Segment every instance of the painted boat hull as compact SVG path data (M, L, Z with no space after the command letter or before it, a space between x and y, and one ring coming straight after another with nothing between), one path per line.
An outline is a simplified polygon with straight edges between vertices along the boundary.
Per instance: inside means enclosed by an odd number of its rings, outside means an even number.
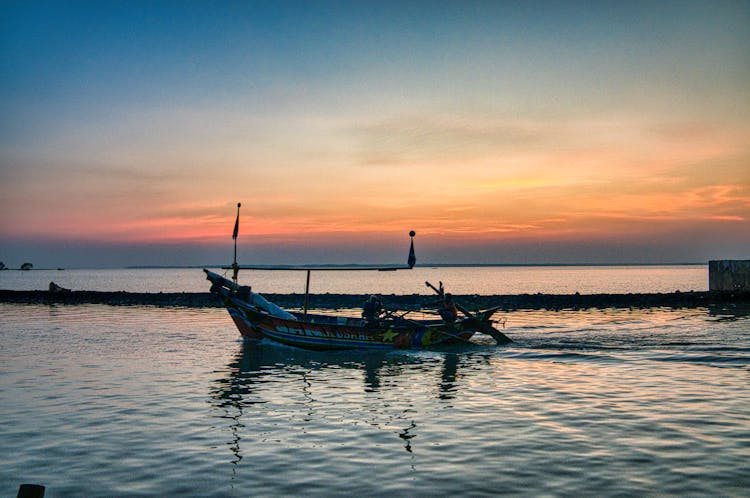
M308 315L297 320L278 318L234 302L230 298L227 308L243 338L250 340L268 339L284 344L313 350L372 349L405 349L422 348L457 342L468 341L476 331L470 330L461 330L459 325L454 329L439 325L430 325L407 322L401 325L396 321L384 321L370 327L348 322L362 322L358 319L339 319L345 323L332 323L330 317L319 315Z
M383 349L413 349L426 348L455 343L466 343L478 330L473 320L459 320L452 324L436 320L428 321L389 319L380 321L376 324L366 325L362 319L310 314L291 314L286 312L286 317L276 316L256 306L233 290L232 282L206 270L209 279L213 283L211 292L220 297L243 338L247 340L257 340L268 339L279 343L311 350Z

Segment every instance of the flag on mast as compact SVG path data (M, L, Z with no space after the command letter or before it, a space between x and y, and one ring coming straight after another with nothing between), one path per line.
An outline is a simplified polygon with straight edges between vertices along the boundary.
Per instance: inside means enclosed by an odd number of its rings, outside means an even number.
M238 208L236 221L234 226L232 238L236 240L238 236L239 224L239 209L241 205L242 204L238 203Z

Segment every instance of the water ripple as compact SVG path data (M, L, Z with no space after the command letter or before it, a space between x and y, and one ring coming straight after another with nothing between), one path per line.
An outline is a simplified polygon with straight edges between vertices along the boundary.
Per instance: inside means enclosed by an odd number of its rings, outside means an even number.
M49 496L154 496L167 493L185 496L346 496L647 495L745 495L750 483L745 466L750 445L750 390L747 383L749 340L743 321L716 321L706 314L665 311L520 312L508 314L508 332L517 342L501 349L479 336L476 345L439 351L312 353L292 348L239 343L230 320L222 310L176 310L152 308L1 306L0 334L0 444L0 494L12 496L21 482L38 482L47 486Z

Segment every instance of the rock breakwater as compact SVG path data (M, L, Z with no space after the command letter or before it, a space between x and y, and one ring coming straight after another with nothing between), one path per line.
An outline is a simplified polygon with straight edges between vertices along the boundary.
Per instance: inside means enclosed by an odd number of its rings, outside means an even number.
M750 306L750 292L675 292L671 293L596 294L529 294L507 295L460 295L454 296L457 301L472 309L483 309L499 306L504 310L536 309L561 310L565 309L648 308L664 307L675 308L691 308L719 306L728 304ZM134 306L143 305L163 307L188 307L192 308L223 307L221 301L215 296L208 293L151 293L76 291L67 292L0 290L0 302L9 303L77 305L86 304L100 304L118 306ZM362 294L311 294L309 304L310 309L343 309L360 308L369 295ZM384 295L380 297L387 307L413 310L434 308L438 303L435 295L414 295ZM301 308L304 298L303 294L263 294L266 298L284 308Z

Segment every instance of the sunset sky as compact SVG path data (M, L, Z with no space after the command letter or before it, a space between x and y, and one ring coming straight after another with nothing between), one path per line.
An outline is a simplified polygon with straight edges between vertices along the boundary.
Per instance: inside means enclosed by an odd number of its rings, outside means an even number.
M238 254L242 263L400 262L406 258L409 230L416 230L417 257L421 263L509 263L700 262L722 258L750 259L750 1L659 2L144 2L18 2L0 2L0 261L13 268L28 260L38 267L117 267L131 265L194 265L231 262L236 202L243 202Z

